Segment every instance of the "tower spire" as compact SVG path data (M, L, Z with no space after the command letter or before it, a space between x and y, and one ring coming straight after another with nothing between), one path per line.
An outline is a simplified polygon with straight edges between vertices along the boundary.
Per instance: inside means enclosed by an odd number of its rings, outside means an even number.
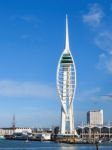
M66 33L65 46L65 50L68 54L69 50L69 39L68 26L68 16L66 14Z

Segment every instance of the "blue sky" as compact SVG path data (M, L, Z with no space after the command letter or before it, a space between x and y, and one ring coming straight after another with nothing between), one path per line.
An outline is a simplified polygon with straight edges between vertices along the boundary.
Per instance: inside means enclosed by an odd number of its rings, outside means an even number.
M68 14L69 24L70 48L76 64L77 74L77 88L74 103L75 121L76 125L80 124L82 121L86 122L86 112L89 110L100 109L104 109L104 122L112 121L111 115L112 111L112 99L109 97L104 95L112 94L112 1L110 0L69 0L21 0L17 1L13 0L5 0L0 2L0 75L0 127L12 126L12 117L14 113L16 117L16 126L33 127L49 127L60 124L60 109L61 105L56 89L56 70L59 59L64 48L65 36L65 19L66 13Z

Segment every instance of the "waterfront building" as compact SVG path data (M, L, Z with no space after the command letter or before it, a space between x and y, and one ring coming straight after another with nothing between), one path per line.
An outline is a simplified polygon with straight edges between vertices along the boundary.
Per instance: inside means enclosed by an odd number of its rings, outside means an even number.
M15 133L32 133L32 129L30 128L17 128L13 129L12 127L10 128L0 128L0 135L13 135Z
M92 125L103 125L103 110L95 110L93 111L88 111L87 114L87 124Z
M24 133L22 132L27 133L32 133L32 129L30 128L15 128L15 133Z
M75 134L74 121L73 103L73 101L76 89L76 70L74 61L70 50L69 43L68 23L68 19L66 15L66 32L65 47L64 51L63 51L58 64L57 71L57 86L58 92L61 102L61 123L60 132L62 135L67 134Z
M87 141L92 140L93 140L93 141L97 139L97 140L101 139L106 140L112 139L112 123L109 122L109 123L102 125L95 125L93 126L92 124L92 126L88 124L83 124L79 126L78 126L76 130L77 130L78 136L79 134L81 138L84 139L89 140Z
M13 135L14 131L13 128L0 128L0 135L6 136L7 135Z

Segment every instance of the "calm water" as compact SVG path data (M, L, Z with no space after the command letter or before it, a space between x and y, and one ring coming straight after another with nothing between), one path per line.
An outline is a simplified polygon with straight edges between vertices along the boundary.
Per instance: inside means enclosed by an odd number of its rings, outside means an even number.
M4 140L0 140L0 150L96 150L95 146L93 145L78 145L64 144L49 142L30 142L26 143L23 141L12 141ZM99 150L112 150L112 145L101 145L99 148Z

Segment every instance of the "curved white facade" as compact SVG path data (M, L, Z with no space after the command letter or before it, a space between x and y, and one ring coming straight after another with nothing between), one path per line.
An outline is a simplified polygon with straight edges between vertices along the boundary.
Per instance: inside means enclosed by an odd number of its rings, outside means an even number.
M61 56L58 64L57 73L57 86L58 92L61 102L61 130L61 134L73 134L75 133L74 124L74 120L73 105L73 101L76 89L76 70L74 61L72 55L70 51L69 44L68 26L68 20L66 16L66 37L65 48Z

